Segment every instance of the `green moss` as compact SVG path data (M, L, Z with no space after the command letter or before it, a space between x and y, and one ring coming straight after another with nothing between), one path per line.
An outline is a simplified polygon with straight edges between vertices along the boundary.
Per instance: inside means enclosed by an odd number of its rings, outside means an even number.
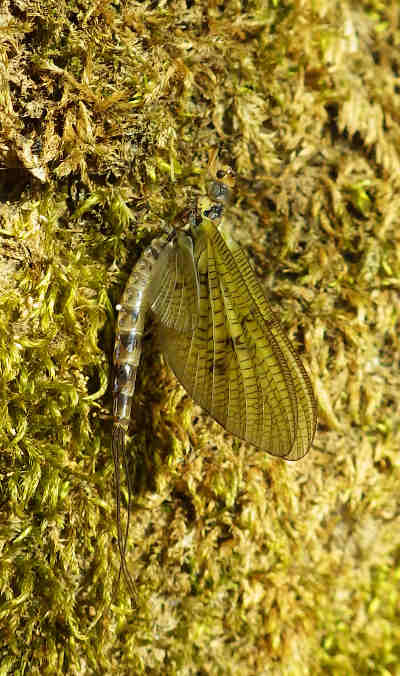
M331 3L235 2L108 3L19 0L0 9L0 371L1 453L0 674L286 674L397 674L400 662L399 609L399 307L400 265L399 242L399 26L387 3ZM113 341L113 310L137 255L165 222L173 223L203 185L210 154L215 148L237 173L237 192L229 215L233 234L247 248L291 337L308 362L318 400L320 424L315 448L302 462L288 465L238 443L196 408L179 387L150 340L146 341L139 377L130 448L136 471L128 560L138 592L134 609L122 584L116 591L118 569L110 433L110 359Z

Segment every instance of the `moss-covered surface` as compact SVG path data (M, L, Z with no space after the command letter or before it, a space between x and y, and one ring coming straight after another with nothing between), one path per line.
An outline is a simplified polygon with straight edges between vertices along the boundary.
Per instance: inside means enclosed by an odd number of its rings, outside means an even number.
M400 674L400 357L399 334L400 296L400 36L398 4L379 1L246 1L96 2L92 0L3 0L0 9L0 369L1 379L0 674L241 674ZM195 408L164 365L150 338L146 341L138 387L130 447L138 462L128 557L138 594L133 609L123 585L114 591L118 569L110 433L109 376L115 306L130 270L144 245L163 223L172 223L204 179L210 152L216 149L237 173L237 195L229 214L233 231L249 252L290 335L309 365L320 409L316 447L301 463L287 464L238 443Z

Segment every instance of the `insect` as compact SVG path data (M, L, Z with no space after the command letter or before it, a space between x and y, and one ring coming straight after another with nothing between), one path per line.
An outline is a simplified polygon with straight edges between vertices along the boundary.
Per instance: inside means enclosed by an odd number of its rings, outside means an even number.
M265 296L263 289L239 244L223 235L221 229L224 203L228 202L232 180L229 172L220 171L209 184L208 196L201 199L195 217L182 229L167 233L152 242L139 259L128 281L119 306L114 355L113 452L116 473L118 537L122 571L132 591L132 585L125 561L126 531L124 537L120 523L119 466L124 454L125 436L128 429L146 317L151 315L158 331L161 349L167 362L189 395L229 432L271 454L289 460L297 460L307 453L313 441L316 428L316 405L310 381L302 363ZM131 495L128 475L128 495Z

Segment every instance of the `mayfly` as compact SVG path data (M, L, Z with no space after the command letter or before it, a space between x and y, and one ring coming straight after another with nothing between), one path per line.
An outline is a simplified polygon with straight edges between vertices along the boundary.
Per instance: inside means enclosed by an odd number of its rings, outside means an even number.
M150 314L157 329L162 353L178 379L193 399L230 433L273 455L289 460L297 460L305 455L313 442L316 426L316 405L310 381L302 363L271 308L248 260L240 245L222 234L221 229L224 203L229 199L231 176L221 171L209 184L208 196L200 201L196 216L183 228L155 239L143 253L129 278L119 306L114 356L115 373L113 414L114 420L112 447L116 473L118 538L122 570L131 590L132 584L125 560L126 532L124 538L120 523L119 467L121 455L125 460L124 443L128 428L146 318ZM128 475L128 495L131 492Z

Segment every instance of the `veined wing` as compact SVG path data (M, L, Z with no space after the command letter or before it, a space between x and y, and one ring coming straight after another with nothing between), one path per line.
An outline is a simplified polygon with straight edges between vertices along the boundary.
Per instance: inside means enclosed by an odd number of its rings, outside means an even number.
M197 320L198 314L199 292L199 283L193 255L193 244L191 238L181 233L177 233L176 239L171 242L161 253L158 272L153 278L149 286L148 293L151 300L150 310L159 324L168 329L173 329L178 332L191 333Z
M212 221L205 219L199 228L195 243L194 258L199 291L197 318L189 332L180 332L179 321L170 317L168 325L156 312L156 319L159 323L162 350L168 363L192 398L231 433L274 455L293 460L301 458L311 447L316 425L316 407L310 381L301 361L288 339L270 306L244 252L236 242L227 243ZM197 312L192 301L191 312Z

